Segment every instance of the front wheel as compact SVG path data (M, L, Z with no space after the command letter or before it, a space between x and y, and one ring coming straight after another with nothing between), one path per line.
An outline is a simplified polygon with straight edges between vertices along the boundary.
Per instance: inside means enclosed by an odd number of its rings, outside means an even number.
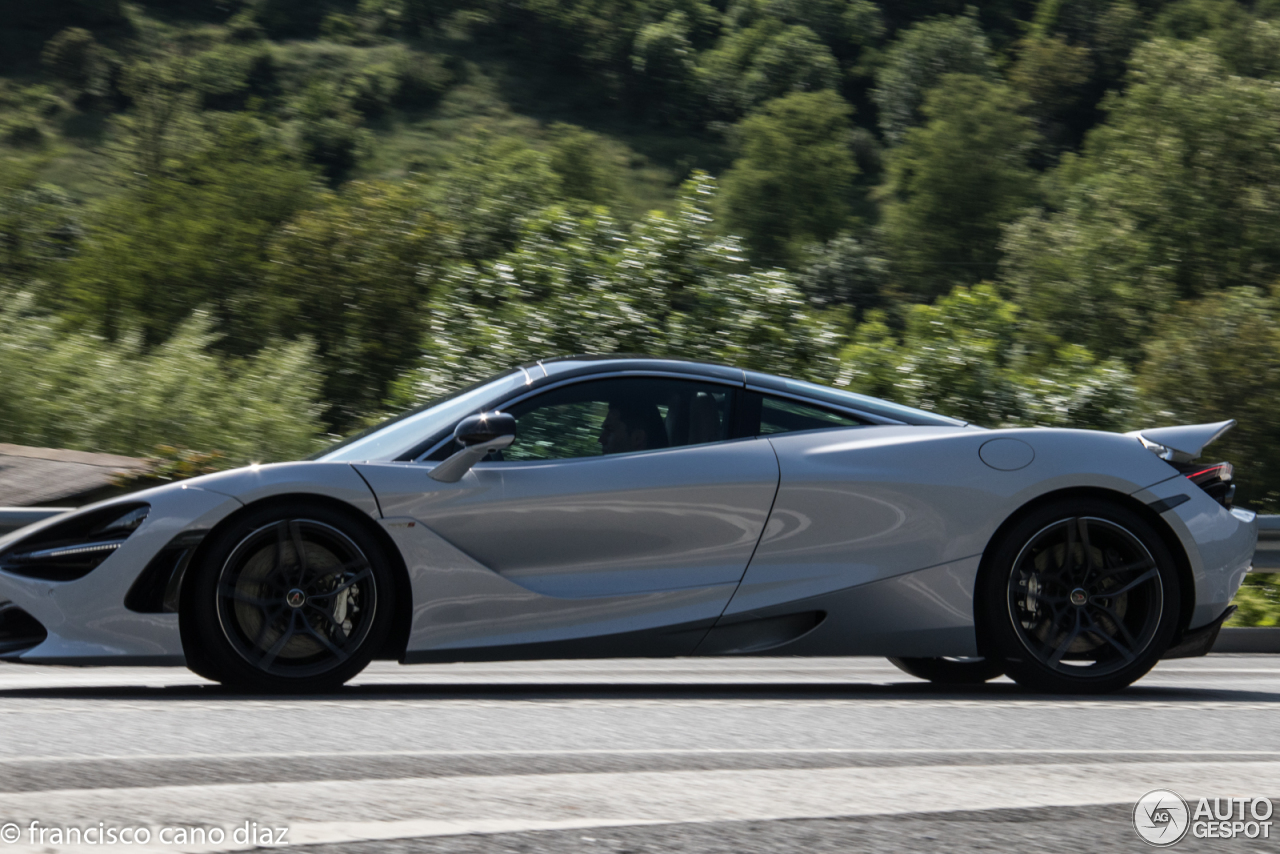
M367 530L345 514L323 506L291 504L257 509L217 535L198 565L182 600L181 621L184 646L197 672L233 687L255 691L310 692L335 689L364 669L385 641L390 629L392 580L380 544Z
M1004 666L999 660L977 657L960 658L956 657L938 658L888 658L890 662L907 674L939 684L950 685L972 685L984 683L1004 674Z
M1075 499L1044 506L1025 517L998 543L978 585L981 624L990 650L1004 662L1006 673L1024 688L1053 693L1099 693L1123 688L1147 673L1168 647L1176 629L1181 593L1174 558L1156 530L1143 518L1125 506L1105 500Z

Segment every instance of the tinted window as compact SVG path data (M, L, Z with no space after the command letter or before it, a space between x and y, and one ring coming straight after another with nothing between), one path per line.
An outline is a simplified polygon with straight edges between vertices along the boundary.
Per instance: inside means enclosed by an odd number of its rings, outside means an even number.
M732 389L724 386L686 381L651 378L628 378L583 382L555 389L510 407L508 411L517 418L517 439L500 455L504 461L516 461L576 458L657 449L725 440L729 434Z
M748 383L758 379L766 387L781 382L783 388L820 402L883 416L908 424L946 426L963 426L966 422L936 413L905 406L848 391L797 380L784 379L748 372Z
M840 413L782 398L766 396L762 398L759 431L759 435L766 435L797 431L841 427L861 426L862 422L850 416Z

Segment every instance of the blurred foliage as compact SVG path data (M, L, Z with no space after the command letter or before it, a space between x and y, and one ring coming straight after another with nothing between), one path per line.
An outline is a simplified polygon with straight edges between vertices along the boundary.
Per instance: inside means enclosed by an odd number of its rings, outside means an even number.
M1006 240L1006 278L1028 310L1035 337L1082 343L1104 353L1136 360L1155 320L1179 299L1197 297L1235 286L1269 287L1280 269L1280 149L1273 144L1280 132L1280 90L1268 82L1230 75L1205 42L1181 45L1156 40L1141 47L1133 57L1129 88L1109 100L1109 120L1092 133L1081 156L1068 158L1059 169L1062 188L1054 211L1031 213L1010 230Z
M850 107L833 92L797 93L767 103L761 111L745 119L736 130L741 155L724 178L722 209L727 226L742 233L757 258L782 262L793 256L805 244L829 239L846 223L850 210L848 199L857 168L850 146Z
M81 27L69 27L51 38L44 46L41 57L43 63L51 75L69 90L74 98L90 101L95 98L104 98L110 94L113 80L118 68L118 62L113 54L98 43L91 32Z
M10 443L144 455L162 442L217 451L236 463L297 458L316 448L318 380L311 367L313 350L308 342L286 344L270 341L254 356L240 359L215 356L209 349L214 342L211 318L197 312L161 346L148 350L138 334L126 331L115 343L86 333L68 332L58 320L39 312L29 294L10 294L0 310L0 436Z
M993 277L1001 256L998 248L1004 225L1035 199L1035 177L1027 162L1035 140L1030 121L1017 113L1023 102L1007 87L969 74L946 75L929 94L920 112L925 124L905 130L902 144L887 153L883 228L902 284L925 296L937 296L953 284L968 284Z
M453 225L454 252L463 259L478 261L491 259L514 247L524 217L554 203L560 196L563 178L556 170L554 155L522 138L481 133L460 143L438 181L431 188L432 204L441 219ZM575 161L574 166L589 168L589 164Z
M815 306L848 306L854 310L854 317L858 318L868 309L875 308L884 301L888 274L886 263L874 243L844 231L824 244L814 244L807 247L807 257L799 276L799 287Z
M222 471L238 465L219 451L204 452L168 445L158 445L146 458L150 466L144 471L118 475L113 481L113 486L125 491L134 491Z
M249 460L305 455L324 434L345 433L390 410L528 359L573 352L634 351L712 359L834 383L983 423L1117 428L1237 417L1241 425L1211 450L1236 464L1242 503L1280 511L1280 254L1280 4L1271 0L593 0L199 0L69 0L60 4L8 3L0 35L0 438L161 456L165 478Z
M1238 608L1237 612L1227 621L1226 626L1235 627L1273 627L1280 626L1280 574L1272 573L1252 573L1247 575L1233 602Z
M1229 416L1240 423L1205 453L1229 461L1245 476L1237 494L1242 503L1280 514L1280 430L1276 429L1276 413L1280 403L1280 287L1269 294L1246 286L1215 293L1197 302L1185 302L1162 318L1151 341L1146 345L1147 357L1140 368L1139 385L1152 413L1149 420L1165 423L1202 423Z
M873 311L841 354L841 370L837 383L853 390L963 419L988 427L1029 426L1080 427L1113 430L1127 429L1134 416L1133 377L1121 363L1100 361L1081 346L1065 346L1042 363L1023 350L1018 341L1019 312L1016 306L1000 297L993 286L984 283L971 289L958 288L932 305L911 306L900 334L893 332L883 312Z
M1094 65L1087 47L1070 44L1060 36L1027 39L1020 44L1019 58L1009 71L1009 81L1027 100L1023 111L1035 118L1046 162L1077 143L1072 129L1080 127L1083 111L1092 108L1089 85L1094 72Z
M807 26L799 25L785 27L775 18L767 18L727 37L715 50L708 52L702 71L704 84L713 102L729 117L747 112L770 100L795 92L815 91L833 88L839 81L839 67L830 51Z
M422 190L412 185L373 182L348 184L341 194L328 194L315 206L285 225L270 248L270 328L279 334L304 335L316 342L320 367L325 377L323 393L330 406L326 419L341 429L358 423L362 417L377 409L397 375L413 364L428 317L421 307L430 294L431 270L441 261L443 236L438 221L422 207Z
M600 210L580 215L555 207L526 222L517 248L492 262L454 267L430 303L431 326L423 339L421 363L397 388L397 405L407 406L469 384L516 363L558 354L631 352L704 359L789 374L826 378L834 373L832 350L837 331L821 316L812 313L785 271L752 268L737 242L713 234L714 183L706 175L695 175L684 187L672 214L654 212L627 228Z
M13 182L0 197L0 275L13 280L36 278L73 254L83 238L82 207L68 193L53 185L34 182L29 175L13 174Z
M871 94L880 111L880 125L886 139L895 144L901 141L909 128L919 123L927 93L948 74L965 74L988 78L995 77L995 66L987 38L977 20L969 15L954 17L941 17L922 22L905 31L889 49L877 76L877 84Z
M245 113L232 118L208 129L209 139L180 157L165 157L164 174L140 177L100 204L86 226L88 234L65 266L54 293L55 305L63 307L67 316L114 337L127 326L139 329L148 345L160 343L198 306L208 306L231 349L243 353L258 347L268 328L267 294L262 287L269 265L267 249L280 227L312 198L313 177L292 158L271 128Z

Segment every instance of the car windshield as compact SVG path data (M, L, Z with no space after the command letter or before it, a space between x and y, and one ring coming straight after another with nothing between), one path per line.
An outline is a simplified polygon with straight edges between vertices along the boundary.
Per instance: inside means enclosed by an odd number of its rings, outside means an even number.
M450 394L435 399L415 409L391 418L320 452L312 458L323 461L392 460L412 450L422 442L473 411L478 411L488 402L528 383L528 375L521 368L515 369Z

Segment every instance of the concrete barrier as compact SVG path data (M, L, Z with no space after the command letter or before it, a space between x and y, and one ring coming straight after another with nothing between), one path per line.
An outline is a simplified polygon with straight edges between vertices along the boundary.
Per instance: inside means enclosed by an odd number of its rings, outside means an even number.
M1235 627L1237 628L1222 628L1211 651L1215 653L1237 653L1280 654L1280 628L1265 627L1261 628Z
M1253 572L1280 572L1280 516L1259 516L1259 539L1253 562Z

